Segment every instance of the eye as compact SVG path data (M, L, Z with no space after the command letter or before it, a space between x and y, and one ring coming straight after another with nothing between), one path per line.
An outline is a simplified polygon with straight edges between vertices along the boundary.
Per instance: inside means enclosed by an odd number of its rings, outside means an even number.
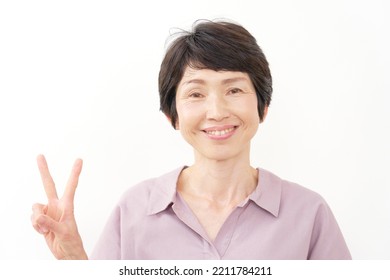
M232 95L236 94L244 92L239 88L231 88L233 89L229 89L228 94L234 94Z
M190 98L201 98L202 96L202 94L198 92L193 92L188 95Z

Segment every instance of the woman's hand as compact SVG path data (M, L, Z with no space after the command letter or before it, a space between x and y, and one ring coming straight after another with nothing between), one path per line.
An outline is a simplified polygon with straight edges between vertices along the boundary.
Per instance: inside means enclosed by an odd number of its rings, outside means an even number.
M54 256L58 259L88 259L87 255L83 247L83 243L78 231L74 215L74 197L82 167L82 160L78 158L75 162L64 193L60 199L58 198L54 182L50 174L47 163L43 155L37 156L37 162L48 201L47 205L39 204L33 204L33 213L31 219L33 228L45 237L47 244Z

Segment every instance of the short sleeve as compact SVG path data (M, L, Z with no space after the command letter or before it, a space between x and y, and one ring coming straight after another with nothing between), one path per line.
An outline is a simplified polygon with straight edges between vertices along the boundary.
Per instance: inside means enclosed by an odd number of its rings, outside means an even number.
M92 260L116 260L121 259L121 238L120 229L121 211L118 205L112 212L101 234L99 239L94 248L92 253L89 258Z
M319 260L343 260L343 259L347 260L351 259L351 255L345 241L340 229L334 216L331 210L324 200L318 207L314 223L313 228L310 244L310 248L308 256L308 259Z

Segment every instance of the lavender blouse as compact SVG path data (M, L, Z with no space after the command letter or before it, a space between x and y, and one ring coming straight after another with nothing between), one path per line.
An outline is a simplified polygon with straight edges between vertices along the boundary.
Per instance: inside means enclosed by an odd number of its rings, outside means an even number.
M259 173L258 185L254 192L233 211L224 223L214 241L210 240L195 216L185 202L176 191L178 177L183 167L182 167L160 177L147 180L129 189L122 197L112 213L89 259L199 259L281 259L285 260L298 259L352 259L335 218L323 198L314 192L295 184L281 179L265 169L258 169Z

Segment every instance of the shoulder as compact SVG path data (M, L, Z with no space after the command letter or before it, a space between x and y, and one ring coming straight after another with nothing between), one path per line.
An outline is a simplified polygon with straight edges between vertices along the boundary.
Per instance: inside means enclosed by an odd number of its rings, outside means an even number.
M298 183L282 178L277 175L276 175L270 171L264 169L260 169L262 173L263 171L264 176L268 177L268 180L274 183L280 184L281 187L283 192L287 195L295 197L299 197L302 196L315 199L322 199L320 195L316 192L312 190L307 187L305 187Z
M298 183L287 180L282 178L267 170L263 169L259 169L264 183L263 187L268 191L271 191L278 194L279 200L279 210L283 211L288 209L288 211L294 210L294 212L298 212L310 210L312 212L323 206L327 208L327 204L324 198L318 193L308 188L303 186Z
M180 167L159 176L146 179L130 187L124 192L120 198L119 203L119 207L136 207L141 206L146 204L155 203L158 201L167 201L171 200L176 191L176 185L178 177L183 167Z
M307 259L350 259L351 257L337 222L330 208L324 198L318 193L299 184L283 179L268 171L264 170L260 170L262 173L266 191L279 194L278 209L278 215L279 224L283 224L283 231L289 231L289 238L298 244L297 240L301 240L307 247Z

